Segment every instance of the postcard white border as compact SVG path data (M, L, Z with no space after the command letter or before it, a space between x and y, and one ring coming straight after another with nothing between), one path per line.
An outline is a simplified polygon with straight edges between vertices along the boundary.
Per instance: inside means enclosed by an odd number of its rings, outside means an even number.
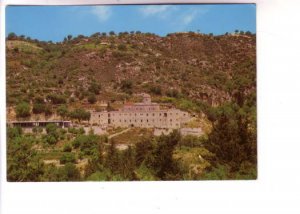
M219 1L194 1L167 0L163 1L127 0L119 0L115 1L107 0L99 1L83 0L5 0L1 3L0 74L0 99L1 175L1 206L1 213L7 214L22 213L40 214L67 213L99 213L103 212L114 213L237 213L300 213L300 209L298 204L300 188L299 148L300 142L299 135L300 87L299 42L300 34L298 9L300 4L293 0ZM257 3L257 51L258 118L259 179L254 181L202 181L180 182L84 182L44 183L6 183L6 169L5 138L4 133L6 125L5 98L5 32L4 9L6 5L31 5L110 4L126 4L128 3L136 4L145 3L251 3Z

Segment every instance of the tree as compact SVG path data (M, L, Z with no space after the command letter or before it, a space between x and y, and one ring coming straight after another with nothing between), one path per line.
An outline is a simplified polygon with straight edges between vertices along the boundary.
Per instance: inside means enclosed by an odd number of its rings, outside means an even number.
M45 104L44 111L45 115L48 116L52 115L53 111L52 113L52 108L48 103L46 106Z
M46 125L46 130L47 134L54 135L56 134L58 128L57 125L53 124L54 123L50 123Z
M173 152L175 148L175 147L180 141L181 136L180 135L178 131L173 131L170 135L166 136L161 136L158 140L157 146L153 150L151 155L147 157L146 163L147 167L151 168L155 173L157 177L163 180L174 180L178 179L178 173L179 171L176 163L173 159Z
M120 165L121 174L125 179L132 180L136 180L136 177L134 171L136 166L135 163L135 158L134 151L130 145L122 154L120 162L121 166Z
M57 94L51 93L53 94L49 94L47 95L47 99L49 100L54 104L64 104L66 103L66 99L64 95Z
M122 90L126 93L130 94L132 93L133 83L131 80L127 79L128 80L122 80L121 83L121 90Z
M69 152L64 154L63 155L60 159L60 163L62 164L71 163L75 163L76 161L75 155L73 153Z
M80 180L80 173L78 169L77 169L75 164L71 163L66 163L64 167L64 172L65 170L66 176L68 181L76 181Z
M115 141L112 139L107 153L106 162L105 164L107 168L109 168L112 173L117 173L117 172L119 168L119 159L118 150L117 152Z
M52 145L58 142L59 138L58 128L57 125L50 123L51 124L47 124L46 128L47 136L46 134L43 138L44 142L49 144Z
M10 40L14 39L18 36L13 32L11 32L10 34L9 32L7 39Z
M17 137L20 137L22 134L22 128L18 126L19 127L14 127L10 128L10 126L7 130L7 135L8 139L13 139Z
M115 32L114 31L110 31L109 34L110 36L114 36L115 34Z
M29 117L30 115L30 105L26 102L23 102L19 103L16 107L15 112L16 110L16 116L19 117L23 118L25 117Z
M97 32L93 34L89 37L94 37L95 38L100 37L101 33L99 32Z
M39 103L34 103L33 105L32 112L35 114L40 114L44 112L45 108L45 104Z
M67 38L69 42L72 38L72 35L68 35Z
M78 108L80 109L76 109L70 112L69 115L70 117L74 119L78 119L79 121L84 120L90 120L90 116L91 116L90 112L83 110L85 109Z
M71 144L67 143L69 144L65 144L63 148L63 152L71 152L72 150L72 148Z
M90 84L90 85L88 89L89 92L93 93L98 95L99 94L101 89L101 85L94 81Z
M214 122L213 123L213 128L212 132L208 135L208 143L204 145L206 145L209 150L215 153L220 163L230 164L232 171L238 171L239 167L245 162L251 162L252 164L256 164L256 123L251 115L257 114L253 112L253 108L249 108L244 105L241 107L235 103L226 103L218 108L218 113ZM253 107L253 104L249 105Z
M33 138L29 136L16 135L12 136L12 135L8 137L7 148L7 177L8 181L39 181L41 176L43 175L43 165L42 161L38 157L36 151L31 148L34 142Z
M66 105L62 105L60 106L59 106L57 110L57 114L63 118L67 117L69 113L69 112Z
M158 85L156 86L151 86L150 88L150 92L157 95L161 95L162 93L161 87Z
M96 103L97 99L96 100L96 95L94 93L90 93L90 95L88 97L88 101L91 105L92 104Z
M171 97L178 98L180 95L178 91L179 90L173 89L169 89L166 93L167 96Z
M154 146L150 138L146 138L136 144L135 147L135 161L137 166L140 166L143 162L150 154L154 147Z

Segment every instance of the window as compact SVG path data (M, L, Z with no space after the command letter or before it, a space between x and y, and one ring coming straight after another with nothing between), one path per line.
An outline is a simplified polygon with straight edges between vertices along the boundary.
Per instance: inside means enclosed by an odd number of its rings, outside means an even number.
M100 119L100 114L99 117Z
M154 112L153 115L154 116L155 116Z

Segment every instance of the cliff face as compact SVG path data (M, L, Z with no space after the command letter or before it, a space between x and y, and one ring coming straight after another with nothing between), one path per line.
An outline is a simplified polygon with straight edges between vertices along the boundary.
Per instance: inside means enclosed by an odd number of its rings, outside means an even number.
M255 35L232 35L212 36L193 33L176 33L164 37L160 37L153 34L124 34L116 36L103 36L96 34L90 37L81 36L59 43L45 42L25 39L18 37L7 40L7 102L10 107L23 100L31 101L37 96L45 98L52 93L65 96L71 105L83 105L88 96L90 86L92 82L101 85L100 93L96 94L97 100L115 101L129 99L128 94L143 92L147 92L157 96L183 97L187 99L199 101L215 106L231 99L237 93L245 94L255 92L256 88L256 42Z

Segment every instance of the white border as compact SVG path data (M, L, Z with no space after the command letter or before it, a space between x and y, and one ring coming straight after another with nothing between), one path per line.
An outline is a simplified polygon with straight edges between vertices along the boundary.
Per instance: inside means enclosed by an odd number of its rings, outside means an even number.
M300 183L299 136L300 84L298 83L300 78L300 48L299 7L299 3L293 0L253 1L214 1L220 3L257 3L257 27L258 73L257 77L258 99L258 140L259 162L259 179L255 181L231 181L169 182L103 182L91 183L87 182L79 183L6 183L6 168L5 139L4 135L5 127L5 61L4 6L8 4L22 5L26 3L34 5L43 4L59 4L63 5L105 3L109 4L142 3L177 3L182 2L187 3L208 2L212 1L166 1L124 0L114 1L106 0L102 1L82 0L55 0L49 1L35 0L4 0L1 4L1 38L0 53L1 57L0 66L1 79L0 90L0 99L1 174L1 213L7 214L22 213L40 214L67 213L99 213L103 212L114 213L197 213L205 212L210 213L300 213L299 202Z

